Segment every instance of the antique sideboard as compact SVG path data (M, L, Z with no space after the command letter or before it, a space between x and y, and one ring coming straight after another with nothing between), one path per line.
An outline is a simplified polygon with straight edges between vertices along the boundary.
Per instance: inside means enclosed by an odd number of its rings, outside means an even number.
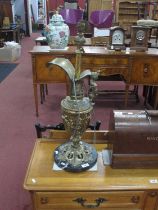
M33 210L56 210L60 209L64 210L75 209L80 210L85 209L89 209L126 210L158 210L158 169L112 169L111 166L105 166L103 163L101 152L105 147L105 143L99 141L99 143L94 145L97 149L98 153L97 170L77 173L67 172L63 170L54 170L53 167L54 162L53 157L53 150L62 142L58 139L37 139L26 174L24 184L24 188L30 192L33 204Z
M103 76L110 75L119 74L123 76L126 82L125 106L127 105L128 93L129 85L133 84L136 85L142 84L143 85L151 85L155 86L158 85L158 49L149 48L147 52L123 51L118 51L108 50L104 47L83 46L84 52L82 58L82 70L88 69L99 72L99 74ZM67 91L69 84L66 75L59 67L55 66L49 68L47 63L57 57L63 57L69 59L75 65L75 56L76 46L69 46L68 50L58 51L50 51L49 46L36 46L30 51L32 58L33 84L35 101L36 113L38 117L38 104L37 87L39 84L56 83L67 83Z

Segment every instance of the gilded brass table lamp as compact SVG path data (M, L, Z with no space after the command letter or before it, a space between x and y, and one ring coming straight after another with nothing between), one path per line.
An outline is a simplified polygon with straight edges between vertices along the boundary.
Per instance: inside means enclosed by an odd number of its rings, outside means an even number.
M68 59L62 58L56 58L48 64L51 65L57 65L63 69L67 74L70 80L70 95L65 98L61 101L62 117L64 124L65 128L71 135L70 140L56 148L54 152L54 158L55 162L59 167L68 171L77 172L86 170L94 166L97 160L97 154L96 150L92 145L88 144L81 140L82 135L88 127L90 121L91 115L93 108L93 104L92 100L95 95L96 89L96 85L95 81L97 78L97 74L93 73L89 70L81 71L81 57L83 52L82 48L78 45L78 48L76 52L76 64L75 68ZM86 77L90 77L90 81L89 96L87 97L84 96L83 85L83 79ZM80 36L76 39L79 44L79 39L81 39L81 44L83 41L83 37Z

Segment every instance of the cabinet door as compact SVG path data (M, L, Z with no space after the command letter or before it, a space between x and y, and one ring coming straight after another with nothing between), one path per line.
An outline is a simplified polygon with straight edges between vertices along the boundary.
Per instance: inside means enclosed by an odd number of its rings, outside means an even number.
M143 56L138 59L139 58L133 58L132 65L132 69L131 73L130 82L134 84L140 84L153 85L157 85L158 83L158 59L155 57Z
M158 210L158 192L156 191L150 191L152 192L147 192L147 196L145 201L144 210Z

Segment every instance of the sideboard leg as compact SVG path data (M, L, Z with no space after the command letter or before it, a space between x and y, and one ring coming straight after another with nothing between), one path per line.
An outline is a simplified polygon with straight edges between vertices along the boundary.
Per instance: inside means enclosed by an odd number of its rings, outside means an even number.
M125 109L127 107L128 97L129 88L129 84L126 84L125 91Z
M36 115L38 118L39 113L38 115L38 97L37 88L37 84L33 84L34 89L34 93L35 105Z

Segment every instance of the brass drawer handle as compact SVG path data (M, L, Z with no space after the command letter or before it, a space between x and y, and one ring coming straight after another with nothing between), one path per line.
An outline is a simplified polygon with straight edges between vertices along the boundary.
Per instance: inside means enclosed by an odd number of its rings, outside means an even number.
M145 74L148 73L149 69L150 69L150 65L148 64L144 64L144 72Z
M94 201L97 203L91 204L86 204L84 203L88 200L82 198L81 196L80 198L78 198L72 201L79 203L79 205L80 203L82 207L91 208L95 208L99 207L101 203L108 201L107 199L103 198L99 198Z
M140 197L138 196L133 196L131 199L132 202L135 203L139 203L140 199Z
M47 204L48 202L48 197L41 197L40 201L42 205L43 204Z

